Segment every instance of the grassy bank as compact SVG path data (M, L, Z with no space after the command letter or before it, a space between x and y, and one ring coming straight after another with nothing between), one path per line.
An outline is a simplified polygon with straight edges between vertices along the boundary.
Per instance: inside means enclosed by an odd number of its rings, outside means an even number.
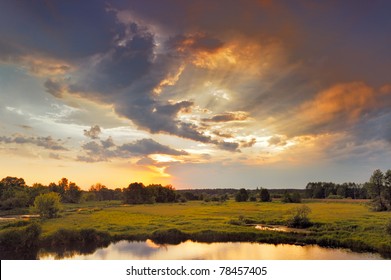
M60 218L44 220L40 222L42 232L40 237L42 246L48 248L60 247L64 250L74 244L79 248L83 247L88 253L93 249L93 245L106 246L110 241L123 239L134 240L144 240L148 238L160 243L178 243L187 239L206 242L221 241L252 241L272 243L307 244L318 244L322 246L341 247L349 248L358 251L367 251L378 252L389 258L391 254L391 235L386 233L385 227L391 216L391 212L371 212L364 201L320 201L312 200L304 203L311 208L310 220L315 224L309 229L309 233L291 233L264 231L257 230L245 223L284 224L290 217L290 210L298 205L275 202L268 203L252 202L239 203L232 201L221 203L193 201L184 203L140 205L120 205L116 202L104 202L75 205L65 205ZM239 223L234 221L246 221Z

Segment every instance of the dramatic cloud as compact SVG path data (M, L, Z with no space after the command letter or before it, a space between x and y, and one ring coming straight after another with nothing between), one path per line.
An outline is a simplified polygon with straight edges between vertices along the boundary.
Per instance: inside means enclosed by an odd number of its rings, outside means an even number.
M5 12L1 13L0 22L0 32L2 40L11 42L8 46L8 55L22 55L34 53L40 53L52 57L69 60L86 57L100 52L104 52L108 50L112 43L112 38L121 30L116 21L115 13L108 11L106 1L98 0L92 4L89 0L81 3L73 1L52 1L49 3L43 2L35 3L28 1L1 1L0 6L0 10ZM28 28L28 32L23 32L21 28ZM8 33L11 30L15 30L13 34Z
M153 154L163 154L168 155L179 156L188 155L187 151L173 149L168 146L159 143L151 139L143 139L133 142L120 145L119 146L115 145L111 137L106 140L102 140L99 142L91 141L83 145L82 148L86 154L77 156L79 161L91 162L106 161L110 159L117 158L131 158L141 156L145 156Z
M161 144L151 139L141 139L133 143L129 143L121 145L117 149L119 153L124 152L128 152L132 154L141 155L157 154L178 155L176 156L183 155L187 155L188 153L184 151L179 151L171 148L167 146Z
M323 124L331 122L336 119L343 120L349 123L356 122L365 112L374 108L376 104L376 99L375 92L372 88L361 82L352 82L354 83L342 84L338 84L317 94L314 99L304 104L301 108L303 118L316 123Z
M124 178L136 168L144 179L152 173L163 178L184 176L188 182L220 182L220 174L215 180L194 177L209 170L224 171L228 175L226 182L240 182L242 176L257 185L260 178L282 173L294 165L302 181L308 178L306 165L313 164L323 174L331 174L332 165L344 161L356 166L359 171L342 174L339 178L369 173L367 166L386 167L387 157L391 138L391 71L391 27L389 13L391 5L388 1L294 1L208 1L148 0L40 1L0 1L0 129L2 150L13 149L17 155L32 151L21 146L47 148L46 156L66 162L61 166L93 167L82 162L113 161L93 166L113 170L115 165ZM238 167L240 171L225 170L226 166ZM53 135L41 138L36 135Z

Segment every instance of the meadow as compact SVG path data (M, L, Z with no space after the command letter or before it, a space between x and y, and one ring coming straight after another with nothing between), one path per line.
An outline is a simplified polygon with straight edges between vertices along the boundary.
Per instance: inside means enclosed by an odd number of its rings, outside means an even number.
M299 244L316 244L329 247L340 247L349 248L355 251L377 252L389 258L391 251L391 235L386 232L386 226L391 217L391 212L374 212L369 209L368 201L342 200L304 200L302 204L306 205L312 210L308 217L313 224L306 232L293 233L289 232L263 231L255 229L255 224L284 225L290 217L292 209L298 204L275 202L236 202L232 200L224 202L189 201L184 203L149 204L135 205L124 205L117 201L93 202L77 204L64 204L60 217L52 219L38 220L41 230L39 237L40 242L39 246L49 250L54 247L61 247L64 251L69 247L88 247L91 251L94 247L105 246L112 241L125 240L142 240L151 239L159 243L178 243L188 239L207 242L222 241L248 241L274 243ZM11 222L1 222L0 227L0 235L12 231L28 226L28 222L24 223L19 222L19 226L13 226Z

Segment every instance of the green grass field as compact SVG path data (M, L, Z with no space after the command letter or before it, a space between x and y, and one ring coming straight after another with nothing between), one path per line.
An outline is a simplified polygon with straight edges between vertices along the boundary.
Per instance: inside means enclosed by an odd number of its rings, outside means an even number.
M379 252L386 256L390 253L391 245L391 235L386 233L386 225L391 218L391 212L372 212L365 201L342 200L330 201L312 200L301 203L310 207L311 211L309 218L314 225L309 228L309 233L302 234L265 231L256 230L254 226L243 224L236 225L231 221L250 221L247 223L284 224L289 219L291 210L299 204L286 204L279 202L262 203L258 202L235 202L231 200L223 203L194 201L183 203L138 205L122 205L118 202L92 202L74 205L69 204L65 205L59 218L40 221L42 229L41 239L49 238L61 229L78 232L87 229L91 229L109 234L115 240L124 238L131 239L137 236L145 239L153 236L157 231L169 233L171 229L176 229L185 234L191 239L204 240L206 231L211 241L243 240L276 243L287 243L318 244L323 246L346 247L355 250Z

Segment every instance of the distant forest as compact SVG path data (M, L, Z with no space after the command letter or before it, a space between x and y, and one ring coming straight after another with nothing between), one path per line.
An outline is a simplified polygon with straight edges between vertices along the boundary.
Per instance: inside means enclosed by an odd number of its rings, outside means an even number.
M363 184L349 183L338 184L330 182L311 182L303 189L267 189L263 188L251 189L243 188L239 190L234 188L214 189L198 189L176 190L170 185L152 184L146 186L142 183L135 182L124 188L111 189L100 183L91 186L88 191L84 191L75 183L63 178L57 183L51 183L47 186L37 183L27 186L23 178L9 177L3 178L0 182L0 210L7 210L32 206L38 196L48 193L57 193L62 203L77 203L89 201L119 200L127 204L143 204L154 203L185 202L190 200L217 201L224 201L232 198L239 202L250 201L270 201L279 199L283 202L292 203L300 203L302 198L325 199L341 199L345 198L354 199L373 199L374 207L377 211L391 210L391 169L384 173L379 170L375 170L369 181Z

